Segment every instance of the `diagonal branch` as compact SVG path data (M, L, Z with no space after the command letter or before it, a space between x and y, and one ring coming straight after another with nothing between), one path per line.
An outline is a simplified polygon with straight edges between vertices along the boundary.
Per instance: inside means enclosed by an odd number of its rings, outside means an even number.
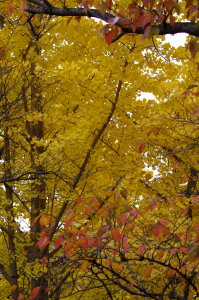
M10 277L5 270L3 265L0 263L0 271L6 280L10 283L11 283L11 278Z

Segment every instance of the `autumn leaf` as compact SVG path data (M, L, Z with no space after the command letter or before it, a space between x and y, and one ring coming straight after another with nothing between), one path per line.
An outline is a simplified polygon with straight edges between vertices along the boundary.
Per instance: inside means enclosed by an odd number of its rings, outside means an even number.
M199 109L196 109L193 113L194 117L195 116L199 113Z
M199 195L197 196L193 199L193 205L197 203L195 202L198 202L199 198Z
M43 238L39 240L38 245L39 248L42 249L48 244L50 240L49 237L44 236Z
M144 149L145 145L145 143L143 143L139 148L139 153L142 153Z
M177 253L178 251L178 249L177 248L173 248L171 251L171 255L173 255Z
M85 272L89 264L89 261L84 261L82 264L81 268L83 272Z
M12 292L17 289L17 285L14 285L10 287L10 291Z
M143 244L139 247L139 249L138 250L141 257L142 253L143 255L144 249L145 248Z
M150 276L153 269L152 265L151 267L150 267L145 271L146 277L149 277Z
M78 197L77 200L77 204L83 203L82 202L82 197Z
M59 247L63 240L63 237L59 237L55 242L55 249L57 249Z
M173 164L172 167L173 168L175 168L180 164L177 162Z
M39 285L38 287L36 287L32 290L31 294L31 298L29 299L33 300L34 299L38 296L40 289Z
M112 230L111 228L111 234L113 239L115 239L118 243L120 240L120 236L121 238L119 231L117 229L113 228Z

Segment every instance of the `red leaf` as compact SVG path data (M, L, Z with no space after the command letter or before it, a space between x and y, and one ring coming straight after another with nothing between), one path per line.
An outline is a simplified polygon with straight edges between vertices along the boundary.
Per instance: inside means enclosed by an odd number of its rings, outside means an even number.
M137 210L131 210L130 212L134 217L135 218L136 218L138 214Z
M146 272L146 277L149 277L152 271L153 267L149 267L146 271L145 274Z
M195 116L199 113L199 109L196 109L193 113L194 117Z
M151 211L153 211L157 205L158 203L158 198L157 200L156 198L152 200L152 203L149 208L150 208Z
M124 237L122 243L123 241L123 245L126 245L127 243L128 237L126 236Z
M119 15L125 17L126 13L126 12L125 8L121 6L121 8L118 14Z
M40 240L38 242L38 244L37 244L40 249L44 248L49 242L51 240L47 237L45 236Z
M124 226L125 225L128 213L127 211L121 218L121 224Z
M148 132L147 136L149 137L153 131L155 129L153 128Z
M90 213L94 208L92 206L88 207L85 211L85 213L86 215Z
M187 249L185 247L181 247L180 250L181 252L186 254L187 253Z
M192 39L190 39L185 48L187 50L188 49Z
M192 40L190 44L190 52L193 59L194 59L197 53L197 42L194 40Z
M140 256L143 254L144 248L145 248L143 244L138 248L140 249L138 249Z
M121 198L121 194L117 194L116 199L116 201L119 201Z
M67 218L69 216L73 209L69 209L66 213L65 217Z
M106 267L109 267L111 264L111 260L109 259L110 260L106 260L104 263Z
M134 144L135 146L141 144L146 143L143 141L139 141L141 142L138 142Z
M139 153L143 153L142 152L145 146L145 143L143 143L139 148Z
M174 18L171 14L170 17L170 24L174 30L175 22L175 16Z
M64 227L65 229L71 226L72 226L74 218L69 218L65 220L65 224Z
M57 249L60 245L63 240L63 237L59 237L55 242L55 249Z
M159 133L159 129L157 128L155 128L153 134L154 132L154 134L156 137Z
M156 227L153 232L153 234L157 239L159 236L159 231Z
M118 28L119 27L115 28L111 30L107 33L105 35L105 39L109 47L115 37L117 36L118 32Z
M180 164L177 162L173 164L172 167L173 168L175 168Z
M178 252L178 248L175 248L171 250L171 255L173 255L177 253Z
M77 204L80 204L82 201L82 197L78 197L77 202Z
M18 300L23 300L24 299L24 295L22 294L21 294L18 296Z
M195 204L199 199L199 195L197 196L193 199L193 204Z
M127 252L129 248L129 245L127 243L125 246L124 244L123 251L126 252Z
M31 296L31 300L36 298L38 295L40 288L41 287L35 287L32 291Z
M151 29L152 28L151 25L146 26L144 30L144 36L147 37L149 35ZM151 133L149 132L149 133ZM150 134L148 136L150 135ZM152 129L153 130L153 129Z
M120 240L120 238L121 236L118 230L114 228L112 229L111 230L111 234L113 239L115 239L118 243Z
M199 95L199 91L195 91L197 92L193 92L192 95L198 96Z
M70 21L74 18L72 17L70 17L67 21L67 25L69 25Z
M80 16L76 16L75 19L78 23L79 25L81 18Z
M170 204L175 205L175 202L172 200L168 200L170 199L167 200Z

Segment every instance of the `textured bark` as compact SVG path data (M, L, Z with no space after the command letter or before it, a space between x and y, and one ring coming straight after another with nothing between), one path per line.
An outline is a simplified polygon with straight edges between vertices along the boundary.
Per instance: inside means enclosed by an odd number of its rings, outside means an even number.
M87 14L84 9L85 8L57 8L39 1L40 0L36 0L30 1L30 0L27 2L32 3L33 3L39 6L39 7L34 6L36 7L30 6L25 10L31 14L44 14L56 16L66 16L70 17L74 16L83 17L88 17L100 19L106 22L111 17L116 17L112 14L106 13L103 16L102 14L99 10L93 9L88 9ZM159 25L156 27L160 29L159 35L175 34L180 33L186 33L195 36L199 36L199 27L196 28L196 24L195 23L187 22L176 22L174 28L168 23ZM121 28L124 33L132 33L132 28L125 28L121 26L120 21L115 24L115 25ZM139 27L137 27L135 32L134 33L135 34L143 34L144 32L143 28Z

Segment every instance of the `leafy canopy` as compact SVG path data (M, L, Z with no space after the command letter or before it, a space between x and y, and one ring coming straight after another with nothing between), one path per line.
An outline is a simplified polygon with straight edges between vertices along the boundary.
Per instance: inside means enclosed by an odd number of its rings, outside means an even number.
M198 230L198 191L197 187L198 171L198 94L197 23L184 23L185 17L197 19L197 7L194 2L180 3L170 1L133 3L105 3L91 2L75 4L68 2L66 8L62 2L14 1L1 3L1 27L0 31L1 47L0 77L1 83L1 129L0 133L1 151L1 180L0 247L1 299L77 299L92 297L96 299L144 299L192 299L198 296ZM175 33L184 31L195 36L187 45L189 52L183 47L173 48L159 36L171 32ZM107 21L108 26L92 19L78 18L85 15ZM143 91L151 94L149 99L141 99ZM105 39L100 37L99 32L105 35ZM61 16L75 17L70 19Z

